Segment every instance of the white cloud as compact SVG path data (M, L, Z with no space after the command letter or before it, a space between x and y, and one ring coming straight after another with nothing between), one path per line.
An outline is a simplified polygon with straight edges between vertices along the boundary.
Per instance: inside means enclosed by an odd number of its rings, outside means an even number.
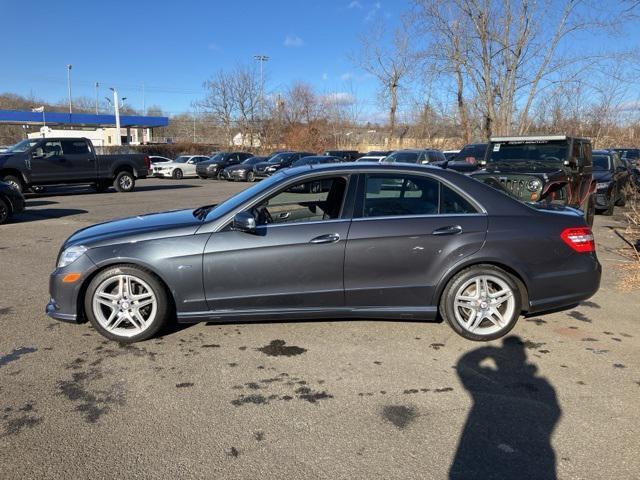
M377 1L377 2L373 3L370 9L364 19L366 23L367 22L373 20L380 10L381 10L382 6L381 2Z
M363 8L362 4L358 1L356 0L354 0L350 2L347 7L349 9L361 9Z
M290 34L285 37L284 44L285 47L301 47L305 44L304 43L303 39L296 35Z
M349 105L354 104L355 100L354 96L350 93L346 92L335 92L327 94L322 97L322 101L327 104L345 105Z

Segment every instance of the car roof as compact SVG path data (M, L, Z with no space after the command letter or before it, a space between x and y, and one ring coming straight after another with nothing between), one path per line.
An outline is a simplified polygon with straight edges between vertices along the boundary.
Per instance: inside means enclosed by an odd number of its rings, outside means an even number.
M588 138L572 136L568 135L532 135L528 136L503 136L491 137L490 142L516 142L539 141L565 141L571 139L578 140L582 140L589 141Z

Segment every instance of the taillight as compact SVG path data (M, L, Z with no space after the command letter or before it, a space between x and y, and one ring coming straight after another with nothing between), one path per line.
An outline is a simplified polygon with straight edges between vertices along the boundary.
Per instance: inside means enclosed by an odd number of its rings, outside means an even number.
M562 240L570 247L577 252L582 253L595 251L595 243L593 234L590 228L584 227L580 227L578 228L568 228L562 231L561 236Z
M145 155L144 157L144 161L147 169L150 169L151 167L151 163L150 159L148 155Z

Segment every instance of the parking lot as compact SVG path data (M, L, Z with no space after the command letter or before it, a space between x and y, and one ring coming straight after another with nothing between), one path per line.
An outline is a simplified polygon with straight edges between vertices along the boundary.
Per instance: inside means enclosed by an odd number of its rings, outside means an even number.
M61 244L74 230L113 218L215 203L246 187L246 183L194 180L149 180L140 181L135 192L95 194L81 187L48 189L44 194L27 196L27 211L0 228L0 478L424 478L469 478L474 471L478 478L552 478L555 471L559 478L637 478L639 467L640 332L637 294L618 290L623 242L614 231L621 226L618 208L614 217L596 216L594 230L604 274L598 295L573 310L521 320L507 339L484 344L465 341L443 323L364 321L267 322L181 326L161 338L127 346L105 340L88 326L57 323L43 314L48 298L48 277Z

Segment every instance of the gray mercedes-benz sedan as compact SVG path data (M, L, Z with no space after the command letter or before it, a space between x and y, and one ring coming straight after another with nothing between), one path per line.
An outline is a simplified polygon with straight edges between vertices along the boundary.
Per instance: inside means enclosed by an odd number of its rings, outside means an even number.
M599 287L601 267L596 256L593 236L580 211L569 208L525 204L488 185L452 171L423 166L352 163L287 169L217 205L133 217L95 225L76 232L63 244L50 280L51 299L45 310L52 318L74 322L89 320L102 335L124 343L150 338L172 319L181 322L318 318L349 318L446 320L457 333L471 340L491 340L507 334L520 316L567 309L592 296Z

